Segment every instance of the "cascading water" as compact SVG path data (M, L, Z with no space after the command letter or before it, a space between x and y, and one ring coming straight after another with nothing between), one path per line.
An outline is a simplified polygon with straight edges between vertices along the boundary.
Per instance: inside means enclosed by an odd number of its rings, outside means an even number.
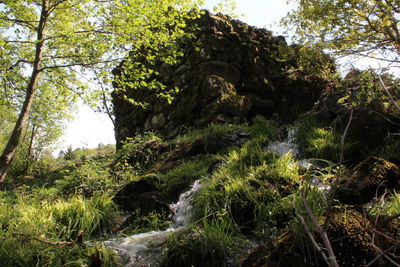
M177 203L171 204L170 207L173 213L172 221L173 225L165 231L154 231L135 235L123 238L117 238L105 241L104 243L106 247L115 251L116 251L120 258L120 265L130 267L151 267L156 266L156 257L160 254L161 246L172 232L176 232L187 226L190 220L191 211L192 209L191 202L195 194L201 187L200 181L195 181L191 188L187 191L181 194Z
M288 136L286 141L282 142L276 141L269 144L266 148L266 150L277 154L281 156L284 156L289 153L291 154L293 158L298 158L300 154L299 148L295 141L296 128L288 128ZM330 192L331 189L330 185L326 185L319 177L314 177L311 179L311 183L320 190L326 195ZM314 168L318 168L312 160L308 159L301 159L297 164L301 167L308 169Z

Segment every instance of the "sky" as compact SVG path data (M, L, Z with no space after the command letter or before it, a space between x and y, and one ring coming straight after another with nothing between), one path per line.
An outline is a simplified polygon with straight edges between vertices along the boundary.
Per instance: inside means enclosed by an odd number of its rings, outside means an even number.
M115 143L113 124L105 114L97 113L87 106L79 103L74 120L67 124L65 135L60 140L58 145L59 149L65 149L70 145L73 149L80 148L92 148L97 147L99 143L107 144L111 144ZM263 27L273 31L277 35L283 31L277 25L280 19L286 15L291 10L292 6L287 5L285 0L236 0L237 8L234 12L239 15L240 20L253 26ZM205 8L212 10L213 6L220 0L206 0Z

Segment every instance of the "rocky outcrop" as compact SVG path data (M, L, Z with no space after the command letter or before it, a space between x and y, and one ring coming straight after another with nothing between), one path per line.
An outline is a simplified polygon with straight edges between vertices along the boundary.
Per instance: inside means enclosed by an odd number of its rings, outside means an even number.
M377 147L382 146L382 141L387 139L391 133L397 133L400 125L400 118L397 110L388 98L383 89L378 78L368 71L361 71L354 69L347 74L341 83L335 90L325 92L320 98L314 108L316 117L326 125L331 125L338 133L343 134L348 124L352 111L351 121L347 130L346 136L349 140L353 140L366 150L373 150ZM391 89L393 97L398 103L400 96L395 89ZM362 152L357 155L351 155L355 158L364 156ZM397 146L393 153L399 154L400 150ZM384 82L389 86L392 82L390 79Z
M168 88L179 88L180 92L174 95L175 99L171 105L165 98L159 97L160 91L145 88L134 89L127 87L122 88L115 83L116 90L113 95L116 137L118 144L127 138L150 130L167 137L173 137L192 127L203 127L211 123L225 122L230 123L241 123L246 122L255 115L259 114L269 117L274 116L283 121L291 121L298 115L310 109L318 98L326 85L326 80L301 65L300 47L295 45L289 47L283 37L274 37L269 31L250 26L237 20L232 20L222 15L213 15L207 11L193 23L198 25L194 31L195 38L180 43L184 56L173 66L161 62L151 67L161 74L156 78ZM125 97L148 103L147 109L131 104ZM113 73L119 78L124 69L123 62ZM147 64L141 56L132 54L130 59ZM313 58L315 65L320 61L330 61L324 54L321 58Z

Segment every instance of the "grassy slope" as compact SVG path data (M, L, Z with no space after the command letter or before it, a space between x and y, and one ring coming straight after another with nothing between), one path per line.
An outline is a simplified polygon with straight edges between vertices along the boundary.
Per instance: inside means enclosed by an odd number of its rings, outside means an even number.
M279 140L283 129L261 117L256 117L252 126L212 125L205 129L193 131L172 141L164 141L151 134L131 140L119 153L103 156L81 157L78 163L68 162L54 170L40 170L30 178L21 177L15 180L16 185L0 191L0 226L2 230L0 237L0 260L4 266L70 266L93 265L101 261L104 266L113 266L112 252L106 250L99 242L90 247L81 243L81 235L86 240L105 238L115 224L114 220L121 213L112 201L114 193L125 184L151 175L156 177L157 185L165 200L172 200L194 180L201 179L203 186L195 197L193 223L184 233L173 236L166 242L160 265L168 266L225 266L229 259L240 254L241 249L249 244L249 240L255 238L266 241L282 241L290 233L292 244L284 249L295 253L304 252L305 247L312 250L303 227L295 214L305 212L300 196L305 196L309 203L315 216L323 223L327 205L326 197L311 184L310 177L318 177L328 184L337 171L346 167L337 165L340 149L338 136L329 129L323 128L312 120L304 119L295 124L298 129L297 139L302 149L302 156L318 158L324 167L319 169L307 170L298 166L298 161L289 154L281 157L265 150L268 143ZM198 155L178 160L168 169L163 169L159 162L168 162L175 151L200 141L210 146L227 134L236 131L250 133L251 139L242 146L221 147L218 152L208 153L206 149ZM167 215L155 212L143 217L137 217L121 234L130 234L168 227ZM389 215L400 211L399 195L394 195L394 199L386 205L382 212ZM174 149L161 155L150 149L142 149L153 141ZM350 154L356 144L348 143L344 152ZM63 245L55 242L68 242Z

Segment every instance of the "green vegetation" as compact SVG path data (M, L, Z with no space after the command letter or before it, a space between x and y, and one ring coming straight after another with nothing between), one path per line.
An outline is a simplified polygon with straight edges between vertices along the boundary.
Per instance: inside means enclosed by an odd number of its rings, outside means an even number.
M380 58L387 60L388 55L393 56L397 64L399 61L395 54L399 55L399 41L397 38L398 27L399 2L393 1L380 1L376 0L370 1L333 0L313 0L312 2L306 0L294 1L298 3L297 7L288 17L284 19L284 25L295 29L298 39L306 40L310 43L316 43L318 47L326 48L341 55L370 56Z
M296 130L295 135L295 141L299 146L301 153L301 157L305 158L309 158L322 159L329 160L334 162L338 162L339 160L341 150L340 137L341 136L332 129L326 128L322 126L322 123L312 118L305 118L297 121L294 125ZM354 144L350 142L346 142L343 148L345 156L349 154L353 148Z
M0 172L0 261L2 266L115 266L119 262L116 253L105 247L103 240L152 231L162 231L172 226L170 205L197 180L202 185L192 198L190 222L159 243L159 265L190 267L240 265L248 255L247 266L323 266L323 255L330 252L329 261L335 258L342 266L383 265L398 260L400 204L399 82L393 75L353 70L343 80L337 76L332 58L321 49L339 49L337 53L370 56L372 51L394 57L393 62L399 64L399 5L396 1L300 0L298 8L286 19L286 23L297 26L302 38L317 45L317 49L302 45L287 46L282 38L276 38L274 61L288 79L285 88L291 90L290 84L322 82L325 90L315 113L297 114L296 104L291 105L286 116L301 115L300 119L289 125L261 116L239 118L231 121L248 121L240 125L216 123L201 129L187 129L186 133L171 140L149 132L127 139L117 151L113 145L100 145L95 149L68 149L55 158L51 155L51 147L61 134L65 120L69 118L78 95L95 106L102 106L113 120L108 101L111 68L114 68L115 94L121 94L125 104L147 105L128 98L126 88L155 91L154 97L165 97L169 103L179 88L167 88L153 68L173 64L188 51L181 51L177 43L194 37L184 31L187 21L200 15L197 9L201 1L190 0L153 1L131 0L117 1L67 0L0 0ZM287 121L283 112L272 113L285 108L290 99L269 100L267 95L277 92L272 80L280 78L271 68L271 81L249 73L249 79L232 77L224 86L239 86L235 92L252 115L260 109L272 118ZM254 95L240 95L239 83L252 87L252 80L264 80L266 100ZM299 148L298 159L290 153L279 155L268 150L268 146L287 139ZM214 63L222 76L236 76L237 65L224 74L222 64ZM100 88L91 90L89 84L80 80L80 76L90 77ZM261 54L255 42L249 45L249 53ZM143 114L145 123L163 118ZM299 164L304 157L310 160L309 167ZM127 57L116 69L113 62L121 62L120 57ZM159 127L170 123L169 115ZM221 111L207 105L216 114ZM234 31L229 38L239 38ZM216 75L205 71L204 76ZM185 68L189 61L177 68Z

